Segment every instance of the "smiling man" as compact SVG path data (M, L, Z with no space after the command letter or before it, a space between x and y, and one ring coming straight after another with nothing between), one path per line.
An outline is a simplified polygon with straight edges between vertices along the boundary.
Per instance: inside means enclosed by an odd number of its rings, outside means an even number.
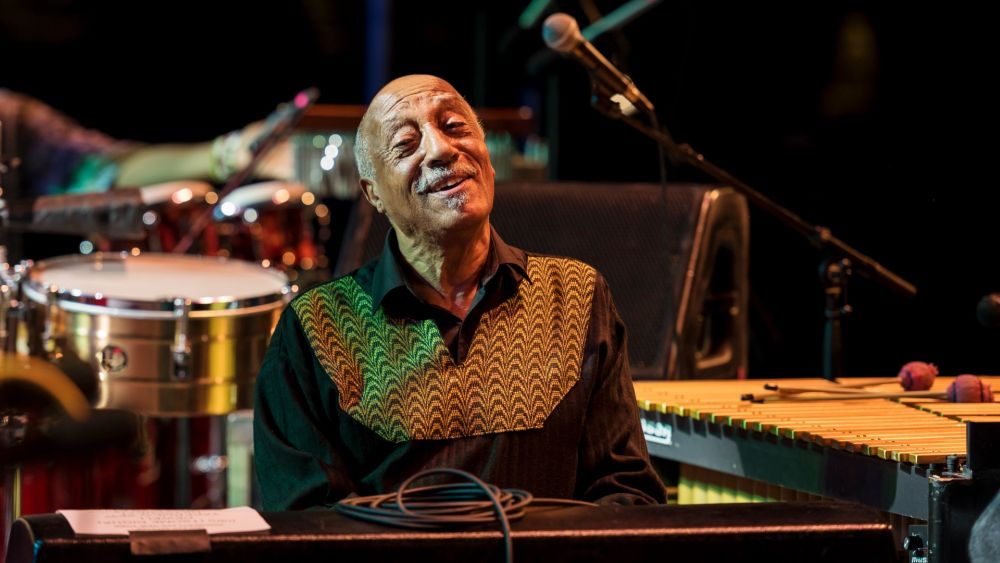
M664 502L664 489L650 465L639 422L625 346L625 330L602 275L577 260L536 255L507 245L490 225L495 175L476 114L450 84L434 76L414 75L393 80L374 97L359 127L356 154L364 196L392 225L381 256L352 273L296 297L279 322L256 384L255 455L265 510L283 510L329 505L351 494L368 495L391 491L417 471L438 467L462 468L497 486L522 488L540 497L574 498L602 503L636 504Z

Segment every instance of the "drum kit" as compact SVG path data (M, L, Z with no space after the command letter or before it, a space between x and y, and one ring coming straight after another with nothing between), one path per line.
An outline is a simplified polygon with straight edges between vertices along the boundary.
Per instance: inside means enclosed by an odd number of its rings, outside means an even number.
M272 331L283 308L310 275L322 278L326 264L311 225L325 210L304 186L289 182L268 182L243 186L219 197L206 183L176 182L140 189L143 232L140 240L125 240L90 232L75 255L0 265L0 461L3 487L0 491L0 540L16 516L68 508L189 508L252 504L251 414L253 385ZM199 211L213 214L190 254L171 253Z
M320 248L328 237L329 209L301 183L288 181L269 181L241 186L220 197L207 182L179 181L142 187L137 190L142 207L140 211L119 214L127 217L126 225L102 223L103 232L89 232L80 247L81 253L104 252L177 252L184 235L189 233L199 213L208 211L211 218L203 227L195 244L183 250L206 256L232 257L257 262L264 267L280 270L293 282L326 279L328 262ZM69 215L62 209L73 206L73 196L56 196L60 209L49 211L50 219L40 226L35 218L26 227L31 229L53 231L56 223ZM132 236L114 236L120 232L130 232ZM73 216L68 219L75 222L79 217Z

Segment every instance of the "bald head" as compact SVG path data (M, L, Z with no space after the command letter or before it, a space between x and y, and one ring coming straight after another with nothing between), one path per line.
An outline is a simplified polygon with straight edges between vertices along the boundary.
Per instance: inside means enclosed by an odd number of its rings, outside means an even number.
M386 115L400 104L407 104L407 98L416 94L431 92L453 95L462 100L470 113L474 115L473 111L450 83L434 75L415 74L399 77L389 82L376 93L363 116L357 131L354 150L360 178L369 180L374 179L375 172L371 150L371 141L379 132L379 128ZM477 121L476 125L482 133L482 126Z
M462 96L446 81L430 75L409 75L391 81L374 96L359 126L355 144L355 152L363 194L379 213L384 213L398 233L413 240L431 239L460 232L476 237L488 235L488 218L492 205L495 174L486 145L484 133L473 110Z

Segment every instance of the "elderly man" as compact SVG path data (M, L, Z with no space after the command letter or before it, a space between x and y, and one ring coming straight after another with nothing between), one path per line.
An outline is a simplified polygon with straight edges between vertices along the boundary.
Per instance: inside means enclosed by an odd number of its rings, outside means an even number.
M366 495L391 491L417 471L437 467L458 467L498 486L523 488L538 496L627 504L664 502L664 489L648 461L629 373L624 330L603 277L592 268L575 260L535 255L507 245L488 223L494 195L494 172L476 114L450 84L433 76L413 75L391 81L375 96L359 127L356 153L363 191L378 212L386 214L392 227L381 256L354 272L313 289L295 299L280 320L257 381L254 452L266 510L297 509L331 504L351 494Z

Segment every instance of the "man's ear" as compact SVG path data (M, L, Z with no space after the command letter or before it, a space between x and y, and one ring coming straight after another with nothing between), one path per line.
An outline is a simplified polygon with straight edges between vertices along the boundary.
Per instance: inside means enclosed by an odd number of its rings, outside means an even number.
M372 180L366 179L361 179L360 182L361 187L366 199L372 204L379 213L383 213L383 206L376 185Z

